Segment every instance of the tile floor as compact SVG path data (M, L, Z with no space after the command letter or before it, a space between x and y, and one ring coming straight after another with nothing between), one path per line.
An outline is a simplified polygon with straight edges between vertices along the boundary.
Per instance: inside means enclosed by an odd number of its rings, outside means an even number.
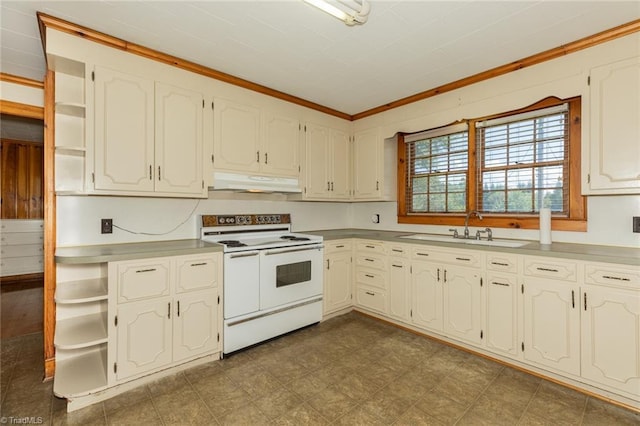
M640 414L625 410L512 369L354 313L350 313L237 354L221 361L207 364L157 381L106 401L72 413L66 413L65 402L52 396L52 382L42 383L42 337L40 333L1 341L1 391L0 421L14 423L28 417L45 424L118 425L192 424L281 425L327 424L348 425L595 425L640 425Z

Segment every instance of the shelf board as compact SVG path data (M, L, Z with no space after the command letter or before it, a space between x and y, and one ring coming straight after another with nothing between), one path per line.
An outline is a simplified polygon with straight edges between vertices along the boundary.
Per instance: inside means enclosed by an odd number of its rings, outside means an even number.
M63 320L57 322L54 341L54 345L58 349L68 350L79 349L106 343L108 339L106 324L106 313L99 313L83 316L70 318Z
M106 345L103 347L94 351L60 361L56 362L56 372L54 380L54 394L59 397L70 398L84 396L107 388L107 374L106 376L107 350Z
M107 283L107 276L100 278L88 279L66 282L61 282L57 284L55 296L55 302L59 304L74 304L106 300L108 296Z
M82 147L64 146L57 146L56 145L55 150L57 154L69 155L80 156L84 156L86 153L86 148Z
M58 113L76 117L85 118L85 112L86 108L84 104L63 102L55 102L55 109L56 113Z

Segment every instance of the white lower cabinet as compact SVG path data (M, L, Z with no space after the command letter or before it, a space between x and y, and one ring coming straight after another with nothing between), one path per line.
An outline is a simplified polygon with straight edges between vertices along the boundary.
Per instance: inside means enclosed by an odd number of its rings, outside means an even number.
M388 312L389 316L404 322L409 322L411 313L411 262L409 256L409 249L407 246L391 245L389 252L389 287L388 291L389 295L389 303Z
M412 258L412 322L417 326L441 332L449 336L477 344L481 342L482 336L482 309L481 296L483 281L482 268L468 267L462 265L480 265L480 258L473 254L465 251L438 251L422 248L414 248Z
M412 323L419 327L441 332L443 324L443 311L442 298L443 290L439 278L440 269L437 265L424 261L419 261L413 260L411 266L412 270L411 283L412 302L411 307L411 315Z
M209 353L214 353L220 349L219 325L221 316L219 292L221 285L221 258L213 254L181 256L133 261L115 262L109 263L110 287L118 288L118 301L115 312L113 333L117 336L113 373L118 381L124 380ZM128 302L120 296L124 294L135 294L135 302Z
M580 302L582 334L582 377L622 392L632 398L639 399L640 395L640 271L620 268L600 268L589 265L586 270L592 269L593 274L587 274L586 281L598 282L604 281L617 283L619 287L609 287L586 284L583 288Z
M555 371L580 375L580 311L578 306L579 288L574 284L559 280L524 277L524 360L552 369Z
M353 280L352 251L353 246L351 240L339 240L325 243L325 259L324 282L323 309L324 315L332 313L348 307L352 305L352 284Z
M518 325L519 321L518 298L518 282L517 275L490 271L487 275L485 297L485 331L484 336L487 349L500 354L511 357L517 357L519 353Z
M387 301L388 290L387 247L383 242L365 240L357 243L355 250L355 305L382 314L388 314L388 299Z
M509 357L518 358L521 353L520 345L521 339L519 335L521 311L519 302L520 288L519 264L520 256L502 253L488 253L486 264L487 274L485 283L484 302L485 321L484 328L484 337L485 347L491 351Z
M172 360L172 331L171 308L171 298L165 297L148 301L136 302L118 307L117 316L117 357L114 366L114 372L118 380L133 376L168 365Z
M218 318L218 311L217 290L206 290L182 295L175 301L173 329L173 361L184 360L215 351L220 343L219 330L217 326Z
M443 280L443 330L447 335L477 344L481 343L483 336L481 310L481 291L483 278L480 271L470 268L448 267L444 268Z
M222 294L222 253L205 253L199 254L97 263L57 264L56 312L56 371L54 385L54 395L68 399L69 407L81 408L96 401L93 395L101 391L112 392L112 388L140 377L202 357L214 355L222 350L220 334L222 319L220 303Z

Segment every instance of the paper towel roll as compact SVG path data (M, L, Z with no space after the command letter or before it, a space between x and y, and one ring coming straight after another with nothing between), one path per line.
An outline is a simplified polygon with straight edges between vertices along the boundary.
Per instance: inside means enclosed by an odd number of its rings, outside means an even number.
M547 245L551 244L551 210L548 208L540 208L539 219L540 241L541 245Z

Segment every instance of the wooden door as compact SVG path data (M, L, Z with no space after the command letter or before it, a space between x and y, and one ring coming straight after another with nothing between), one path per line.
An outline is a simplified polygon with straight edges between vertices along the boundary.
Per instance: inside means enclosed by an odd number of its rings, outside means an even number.
M481 342L481 277L480 272L472 269L447 266L443 275L444 331L449 335L477 344Z
M351 251L345 251L328 254L326 259L324 309L324 313L330 313L349 306L352 304L352 272Z
M439 331L442 330L443 322L443 315L442 286L440 280L443 273L443 268L429 262L415 261L412 264L412 322L417 326Z
M173 333L174 339L173 358L174 362L188 359L196 356L214 352L219 346L218 314L219 310L217 289L200 291L181 295L174 301L174 318Z
M0 142L1 162L0 166L1 184L1 219L43 219L43 145L36 143L4 139Z

